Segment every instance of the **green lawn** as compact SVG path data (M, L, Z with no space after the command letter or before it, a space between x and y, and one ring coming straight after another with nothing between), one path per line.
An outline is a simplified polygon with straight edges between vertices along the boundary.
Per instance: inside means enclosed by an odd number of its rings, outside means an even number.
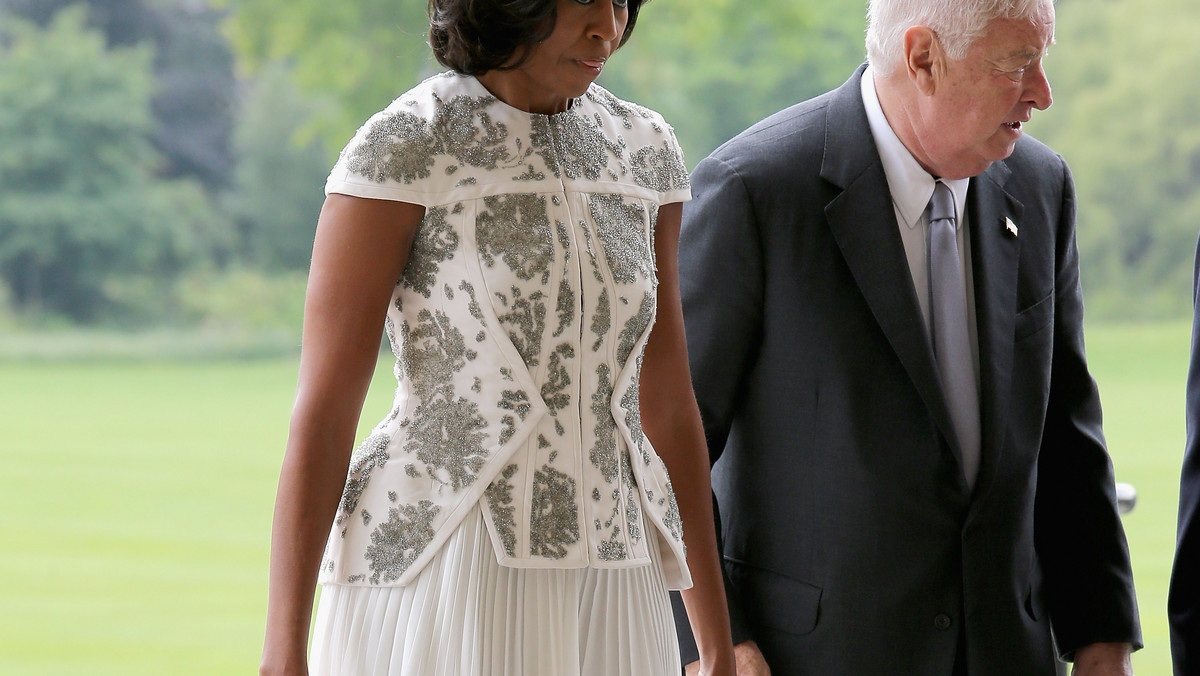
M295 378L295 360L0 363L0 674L247 674L257 665L263 621L270 512ZM1135 483L1141 495L1137 510L1127 518L1148 647L1134 661L1140 674L1154 676L1170 674L1164 607L1173 542L1179 460L1183 441L1182 409L1189 326L1170 325L1088 328L1089 352L1106 406L1107 430L1119 480ZM389 362L382 362L364 414L363 432L388 410L392 387Z
M1184 403L1190 327L1188 322L1162 326L1089 327L1086 335L1091 368L1099 384L1105 412L1105 429L1118 480L1134 484L1140 493L1137 508L1124 519L1132 553L1146 648L1135 656L1134 667L1142 676L1167 676L1171 673L1166 612L1166 600L1175 536L1179 473L1184 441Z

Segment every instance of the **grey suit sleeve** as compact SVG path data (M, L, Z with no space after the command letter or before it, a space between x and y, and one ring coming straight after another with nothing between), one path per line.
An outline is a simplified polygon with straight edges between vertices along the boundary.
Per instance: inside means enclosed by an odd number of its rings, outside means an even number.
M1181 476L1176 550L1171 579L1168 606L1171 649L1175 676L1183 676L1200 672L1200 522L1200 409L1200 302L1200 245L1198 240L1193 279L1193 322L1190 363L1186 391L1186 442Z
M760 235L753 202L742 179L729 165L710 157L701 162L693 174L693 201L685 206L681 234L679 259L680 281L691 374L703 420L711 461L715 464L723 452L748 371L753 367L761 339L764 301L764 272Z
M742 178L727 164L710 156L699 164L692 175L693 201L685 205L680 243L679 270L691 375L702 417L711 462L715 464L724 451L731 424L736 415L746 372L752 368L761 336L763 297L763 266L761 246L753 205ZM725 581L734 644L752 638L743 612L741 600L726 575ZM697 649L678 593L672 598L684 664L697 659ZM721 542L720 513L715 500L719 546Z
M1139 648L1142 644L1128 548L1116 505L1113 470L1101 429L1100 395L1086 365L1083 334L1083 307L1075 232L1075 195L1069 170L1063 161L1063 203L1057 235L1051 375L1045 427L1039 454L1035 512L1035 545L1045 579L1046 598L1058 647L1063 658L1072 660L1075 650L1093 642L1128 642Z

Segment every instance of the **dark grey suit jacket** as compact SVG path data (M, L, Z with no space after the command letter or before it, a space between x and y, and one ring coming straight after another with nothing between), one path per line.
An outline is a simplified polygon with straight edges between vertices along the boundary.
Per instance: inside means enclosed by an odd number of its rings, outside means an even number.
M1186 392L1186 442L1181 477L1176 548L1168 601L1171 647L1175 676L1190 676L1200 673L1200 241L1198 241L1194 268L1193 307L1194 311L1190 362Z
M974 492L968 490L881 164L860 98L861 69L841 88L767 118L716 150L693 173L694 201L685 207L680 265L689 354L714 470L714 487L722 519L723 553L735 615L735 638L755 638L776 675L951 675L957 653L971 676L1054 675L1052 629L1062 656L1094 641L1141 642L1127 546L1115 503L1112 467L1102 438L1100 400L1085 362L1072 178L1062 157L1030 138L1020 140L1013 155L971 180L968 202L981 377L982 464ZM686 661L695 654L686 621L679 623ZM1006 231L1006 217L1018 226L1017 237Z

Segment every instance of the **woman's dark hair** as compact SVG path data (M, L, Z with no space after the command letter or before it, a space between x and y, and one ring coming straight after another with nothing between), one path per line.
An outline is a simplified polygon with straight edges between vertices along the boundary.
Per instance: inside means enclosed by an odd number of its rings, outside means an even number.
M548 38L554 30L557 0L429 0L430 44L439 63L460 73L478 76L490 70L517 68L526 60L531 47ZM627 0L628 20L619 44L624 45L633 31L640 7L646 0Z

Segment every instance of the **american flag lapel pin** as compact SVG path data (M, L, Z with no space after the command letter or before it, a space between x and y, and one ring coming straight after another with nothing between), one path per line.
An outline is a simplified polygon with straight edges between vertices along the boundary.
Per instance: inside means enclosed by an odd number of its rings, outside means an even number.
M1018 229L1016 225L1010 218L1006 217L1005 220L1005 228L1007 235L1013 238L1016 238L1018 234Z

